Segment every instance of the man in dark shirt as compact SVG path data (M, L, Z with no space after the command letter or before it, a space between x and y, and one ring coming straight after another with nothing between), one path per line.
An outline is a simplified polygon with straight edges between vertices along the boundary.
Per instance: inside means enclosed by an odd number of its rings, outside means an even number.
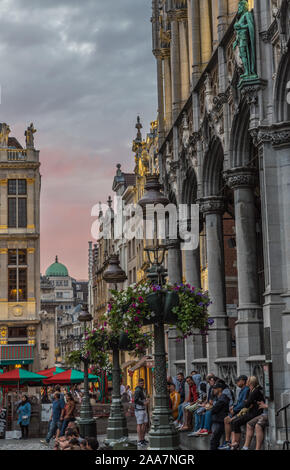
M145 440L146 428L148 423L148 419L147 406L149 402L146 397L146 394L144 388L144 378L139 378L138 385L135 390L134 397L135 414L137 425L138 442L138 446L146 446L148 442Z
M42 444L43 443L49 444L50 440L54 436L58 429L60 429L62 424L60 420L61 414L64 407L64 403L61 399L60 395L57 391L54 395L54 399L52 407L52 414L51 419L49 424L49 428L45 441L41 440Z
M224 418L228 415L229 411L229 404L230 400L228 396L223 393L226 386L223 382L217 382L213 387L213 393L216 398L216 400L211 410L212 426L212 433L210 443L210 450L217 450L220 444L220 440L224 432Z

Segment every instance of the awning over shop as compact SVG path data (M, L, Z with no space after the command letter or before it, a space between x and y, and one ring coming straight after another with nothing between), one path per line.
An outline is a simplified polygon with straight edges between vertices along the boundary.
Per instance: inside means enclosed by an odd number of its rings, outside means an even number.
M34 345L0 345L0 365L20 364L20 365L33 363L34 357Z
M128 361L121 364L121 369L124 369L130 366L135 364L137 361L136 359L132 359Z
M149 356L143 356L134 366L130 368L130 371L133 372L143 366L146 367L150 367L150 369L153 365L152 358Z

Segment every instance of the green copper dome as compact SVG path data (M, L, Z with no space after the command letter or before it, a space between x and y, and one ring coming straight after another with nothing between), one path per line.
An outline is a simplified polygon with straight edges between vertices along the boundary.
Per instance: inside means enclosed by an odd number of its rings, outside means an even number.
M50 265L46 271L46 276L51 277L67 277L69 276L67 268L62 264L58 262L58 258L56 255L56 257L55 264L54 262L51 266Z

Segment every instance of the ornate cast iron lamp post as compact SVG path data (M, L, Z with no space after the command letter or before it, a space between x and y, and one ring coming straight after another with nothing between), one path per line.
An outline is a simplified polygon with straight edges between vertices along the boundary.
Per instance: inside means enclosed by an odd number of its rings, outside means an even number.
M112 402L110 410L110 416L108 422L106 445L112 445L117 441L128 436L127 422L125 416L120 394L120 377L119 348L118 344L112 344L113 365L112 378L113 385ZM103 279L108 283L114 284L116 291L117 289L117 284L124 282L127 278L126 273L121 268L119 264L119 258L117 254L112 254L109 259L108 265L104 271L103 275Z
M80 417L78 418L78 422L80 429L80 435L85 438L90 437L96 437L97 433L96 422L93 416L92 408L90 403L89 394L88 371L89 360L83 356L84 368L84 395L81 406L80 413ZM83 310L79 313L78 321L84 324L84 330L86 330L86 323L92 321L92 315L88 311L87 306L83 306Z
M150 217L153 224L153 243L151 246L147 245L145 249L147 253L149 262L151 266L148 271L148 276L152 282L161 286L161 290L147 296L147 301L154 312L156 320L154 324L154 355L155 361L154 408L152 416L152 424L149 433L149 446L150 450L174 450L179 448L179 436L177 431L174 426L171 412L169 408L169 398L167 388L167 376L164 325L166 319L171 313L172 307L178 303L178 299L175 293L162 290L167 273L163 266L164 257L167 246L159 242L157 213L153 210L157 204L165 206L169 204L169 200L161 193L161 186L157 175L147 176L145 188L145 194L138 203L142 208L145 221L144 226L146 231L147 216L151 213Z

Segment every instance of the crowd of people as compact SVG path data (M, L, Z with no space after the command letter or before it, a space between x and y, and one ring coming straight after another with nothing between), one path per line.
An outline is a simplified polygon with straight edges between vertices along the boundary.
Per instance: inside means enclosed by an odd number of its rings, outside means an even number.
M209 373L204 381L198 371L193 371L186 378L181 371L176 377L168 377L167 381L169 400L169 405L175 425L179 432L187 432L189 437L200 437L210 435L210 450L235 450L240 448L241 444L242 426L246 434L242 450L249 450L254 434L256 435L256 450L261 450L268 421L268 406L264 397L262 388L259 383L257 377L241 375L236 379L237 394L221 379ZM41 442L48 445L53 437L55 441L54 448L60 450L95 450L98 446L97 440L86 440L81 438L76 423L76 404L82 399L81 392L78 387L73 387L69 392L58 385L47 392L47 398L52 404L52 408L47 435ZM148 410L149 400L144 387L144 379L140 378L133 394L129 385L125 386L121 383L120 394L123 402L131 402L134 409L137 425L138 447L146 447L148 443L144 437L149 428L150 415ZM18 423L21 429L21 439L27 439L31 413L31 405L27 395L23 395L17 407ZM96 397L91 396L91 400L95 403Z
M85 439L80 437L79 429L75 422L70 422L68 425L66 430L64 434L55 437L54 446L54 450L94 450L94 451L98 450L99 446L98 440L95 438L87 438Z
M245 441L242 450L249 450L252 439L256 433L256 450L261 450L265 434L265 429L268 424L268 418L267 413L268 407L264 397L262 388L255 376L248 377L241 375L236 380L238 393L237 398L229 386L224 381L213 374L209 374L204 382L198 371L192 371L190 375L185 378L183 373L179 373L176 377L168 377L168 388L170 404L175 425L179 432L187 431L189 437L200 437L210 435L210 450L235 450L240 448L242 430L241 427L245 425L246 433ZM223 444L220 440L225 436ZM188 391L186 395L186 383Z
M64 386L60 388L60 385L56 385L54 386L43 387L41 391L41 401L44 405L45 404L53 403L54 399L54 394L56 391L60 392L64 394L68 391L68 387ZM72 395L75 402L80 404L84 395L84 391L82 390L80 385L76 384L75 384L71 386L70 385L69 391ZM97 399L97 395L95 394L96 399Z

